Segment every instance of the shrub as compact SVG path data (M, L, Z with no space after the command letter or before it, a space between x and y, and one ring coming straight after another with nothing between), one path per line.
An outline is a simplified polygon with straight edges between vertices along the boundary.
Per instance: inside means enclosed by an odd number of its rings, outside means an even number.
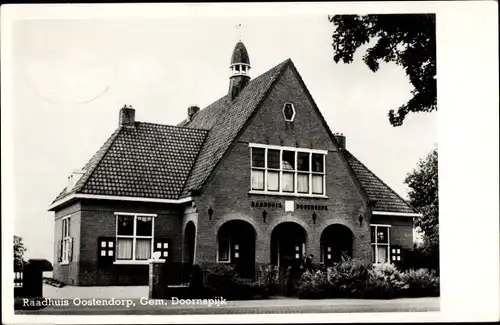
M383 299L395 298L402 295L405 290L408 289L409 285L405 283L403 275L393 264L387 263L375 265L372 269L368 271L367 286L365 293L365 297Z
M359 260L352 259L344 255L339 263L334 263L332 267L327 268L327 279L330 286L328 296L332 297L361 298L366 290L367 280L369 268Z
M205 285L207 289L212 295L217 296L229 297L231 294L231 284L232 280L235 275L235 271L233 266L229 264L215 264L207 267L205 271L207 273L206 278Z
M262 298L266 298L274 294L274 290L278 275L279 270L277 266L269 265L266 267L259 267L260 275L258 281L259 289L259 293Z
M427 269L420 269L416 270L411 270L404 273L402 277L404 282L408 285L408 288L404 291L404 295L408 297L431 297L439 296L440 292L440 282L438 277Z
M297 294L299 298L306 299L310 299L327 298L331 286L328 281L327 274L326 272L319 270L315 272L305 271L302 275L297 287Z

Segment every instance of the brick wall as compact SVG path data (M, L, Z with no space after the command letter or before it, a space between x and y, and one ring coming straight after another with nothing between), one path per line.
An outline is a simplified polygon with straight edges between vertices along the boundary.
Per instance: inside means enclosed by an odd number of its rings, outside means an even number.
M374 215L371 220L371 224L380 224L391 225L390 232L390 239L391 245L400 245L406 249L413 249L413 218L409 217L398 216L394 216Z
M368 213L365 209L364 202L348 173L318 115L292 71L288 69L265 100L261 108L231 148L225 159L221 162L210 178L200 197L195 198L198 211L196 257L197 262L216 262L217 238L218 228L231 218L245 220L253 226L256 232L256 263L269 263L271 254L270 247L271 232L278 224L288 221L298 223L307 231L306 252L315 254L315 262L319 262L321 233L329 225L338 223L346 226L353 232L353 255L369 263L371 259ZM307 198L257 195L249 194L250 186L250 155L249 142L267 144L328 150L326 158L326 193L329 198ZM328 211L316 211L317 219L315 225L312 220L312 210L296 210L292 212L284 212L285 200L293 200L296 204L323 205L328 207ZM285 101L292 102L295 106L297 112L293 123L286 123L283 118L282 108ZM282 204L282 208L259 208L251 207L251 201L264 201ZM263 220L262 213L264 209L268 212L266 224ZM358 219L362 214L365 221L360 227ZM211 206L214 212L210 221L208 211Z
M65 283L83 286L94 285L147 285L148 273L148 265L98 265L97 250L98 238L102 236L116 236L116 221L115 212L154 213L158 215L155 219L154 237L171 238L171 249L169 253L172 261L180 261L182 257L181 231L182 219L180 207L171 205L143 203L86 200L56 212L56 221L55 244L61 236L61 229L60 218L71 213L71 234L74 238L74 254L73 261L68 265L54 264L54 277ZM78 231L78 235L72 231Z
M81 215L81 205L77 202L66 207L56 212L54 220L54 241L53 245L54 250L53 276L56 280L72 285L78 285L78 268L79 266L78 261L79 257L80 237ZM69 263L65 264L60 262L58 257L60 241L62 238L62 218L67 217L68 215L70 219L70 236L73 237L73 258Z

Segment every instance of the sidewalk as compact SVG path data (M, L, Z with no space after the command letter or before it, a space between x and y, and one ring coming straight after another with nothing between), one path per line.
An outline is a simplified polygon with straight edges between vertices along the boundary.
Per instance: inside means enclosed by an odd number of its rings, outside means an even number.
M68 300L68 305L63 307L53 306L48 306L39 310L25 310L15 312L19 314L50 314L54 315L105 314L126 314L149 315L161 314L167 315L220 314L272 314L295 313L335 313L358 312L414 312L439 311L439 298L404 298L387 300L341 299L304 300L296 298L286 298L280 297L276 299L233 301L227 301L223 304L209 306L201 305L202 301L192 301L188 304L170 299L153 301L147 299L148 286L130 287L71 287L57 288L46 286L44 290L44 296L48 298ZM128 308L124 302L121 306L76 306L72 298L95 300L127 299Z
M47 298L55 298L71 299L77 297L84 299L91 298L105 298L128 299L139 299L143 297L148 297L149 286L93 286L86 287L76 286L66 286L59 288L45 284L43 286L43 296Z

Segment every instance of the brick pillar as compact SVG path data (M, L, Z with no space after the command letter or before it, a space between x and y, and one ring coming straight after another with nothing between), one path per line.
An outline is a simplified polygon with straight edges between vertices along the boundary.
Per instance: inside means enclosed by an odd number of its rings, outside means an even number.
M257 239L255 243L255 261L256 265L266 265L270 263L270 244L267 242L271 240L267 238L260 238L262 239Z
M150 299L162 299L166 297L166 290L167 288L165 278L166 274L165 273L165 265L166 259L152 259L148 261L149 263L149 293L148 295Z

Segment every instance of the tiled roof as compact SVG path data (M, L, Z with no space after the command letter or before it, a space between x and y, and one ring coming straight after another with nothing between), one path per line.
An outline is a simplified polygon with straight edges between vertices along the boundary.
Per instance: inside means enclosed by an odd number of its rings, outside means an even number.
M82 169L86 171L85 173L75 185L71 191L67 191L67 187L63 189L53 202L57 201L65 197L70 194L78 192L82 187L97 165L109 148L118 135L120 131L118 127L108 139L94 155L85 165Z
M193 128L209 129L210 131L202 148L198 159L186 184L182 197L188 196L191 190L199 190L236 137L238 133L258 106L284 68L291 60L288 59L248 83L237 97L232 102L228 95L221 98L212 104L196 113L192 121L188 122L184 127Z
M377 211L407 213L416 213L416 211L402 198L387 185L347 150L342 150L344 155L364 190L370 200L374 200L375 202L374 210Z
M85 173L71 192L86 194L138 197L164 199L175 199L179 197L208 132L204 130L140 122L136 122L134 128L126 127L119 128L108 140L87 164ZM63 198L68 193L64 190L56 200Z
M175 126L136 122L134 128L126 127L118 128L85 166L85 173L69 193L65 189L59 194L55 201L59 200L71 193L137 197L161 199L179 199L189 196L192 190L200 190L207 179L223 156L281 74L289 64L293 65L289 58L248 83L233 101L226 95L195 114L191 121L185 120ZM369 199L375 201L375 210L390 212L415 213L411 206L376 176L347 150L342 150L344 156Z

